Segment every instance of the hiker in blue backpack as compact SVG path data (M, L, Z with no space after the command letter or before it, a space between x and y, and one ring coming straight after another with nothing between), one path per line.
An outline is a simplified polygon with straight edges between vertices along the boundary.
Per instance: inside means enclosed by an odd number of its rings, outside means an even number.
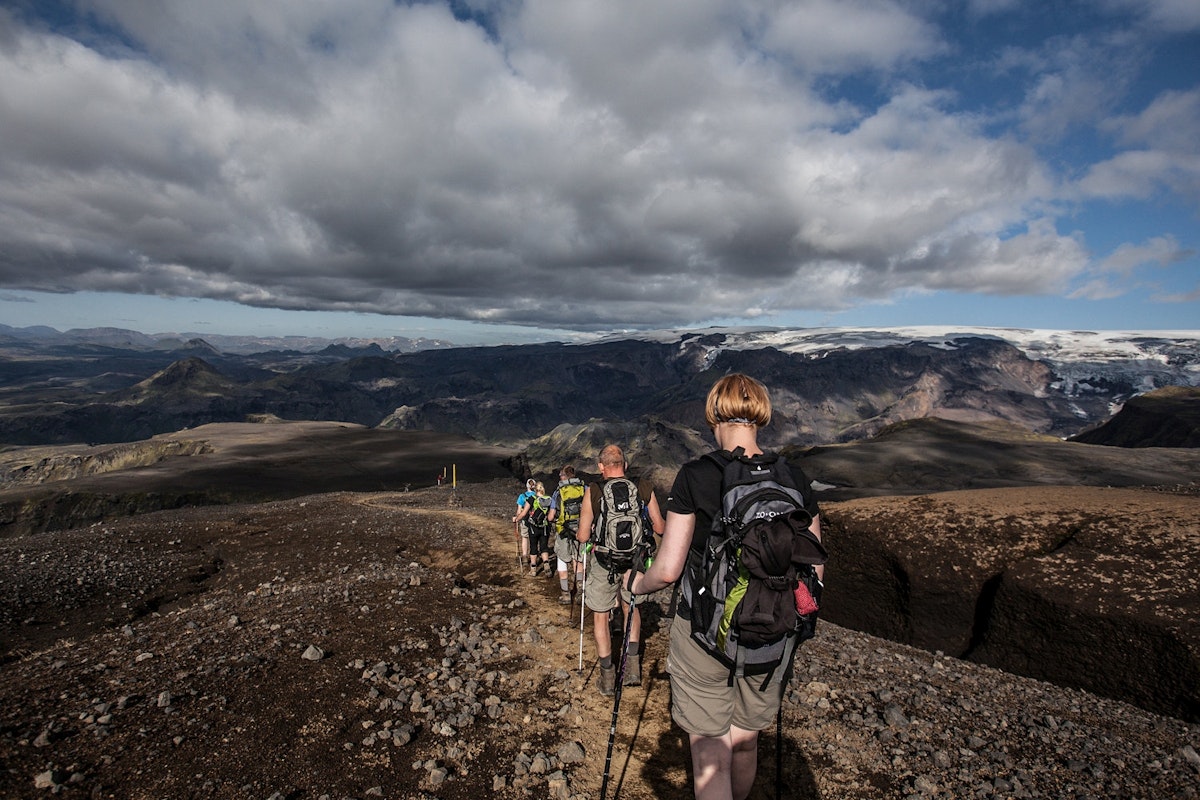
M528 518L533 509L533 501L536 497L536 480L532 478L527 480L525 489L516 499L518 511L511 519L516 525L516 532L520 545L519 562L524 563L530 556ZM536 574L536 568L531 563L530 568L531 574Z
M598 463L602 481L588 485L584 497L577 536L578 542L592 544L590 561L586 570L584 596L587 606L593 613L593 625L599 663L598 688L602 696L614 695L617 666L613 661L610 616L619 602L630 631L622 685L640 685L640 613L630 606L627 589L630 570L635 566L631 558L646 539L663 530L664 521L650 483L645 481L635 484L625 476L627 464L620 446L610 444L602 449Z
M695 602L681 593L678 611L669 633L668 671L670 675L672 718L689 734L695 797L743 800L751 792L758 769L758 733L771 725L780 710L784 679L791 665L773 671L765 684L762 675L733 675L729 666L699 644L692 635L691 609ZM666 525L657 557L645 572L635 575L631 588L634 595L642 595L670 585L701 560L716 518L722 516L723 472L719 461L707 456L682 465L667 501ZM743 374L730 374L715 382L707 397L704 414L718 446L717 455L726 461L740 447L748 457L770 458L757 444L757 431L771 420L771 403L765 386ZM819 510L808 479L798 467L788 464L796 487L800 490L812 524L807 529L820 540ZM823 577L823 567L816 567L818 579Z

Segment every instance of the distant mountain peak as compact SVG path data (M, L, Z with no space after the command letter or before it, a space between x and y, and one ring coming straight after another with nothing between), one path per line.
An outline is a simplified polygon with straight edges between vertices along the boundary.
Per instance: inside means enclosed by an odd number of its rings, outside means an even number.
M198 357L192 356L174 362L145 380L131 387L131 392L145 399L161 399L163 394L198 394L202 395L225 394L236 384L207 362ZM157 396L152 398L147 395Z

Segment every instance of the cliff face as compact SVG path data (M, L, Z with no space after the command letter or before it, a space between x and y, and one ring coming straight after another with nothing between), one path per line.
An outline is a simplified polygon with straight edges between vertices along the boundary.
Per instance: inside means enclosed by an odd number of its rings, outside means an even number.
M824 504L822 518L832 564L827 604L830 619L855 629L1063 685L1075 686L1173 716L1200 722L1200 600L1193 577L1200 572L1200 540L1196 536L1200 502L1194 486L1188 494L1146 490L1046 486L1015 489L948 492L920 497L873 498Z

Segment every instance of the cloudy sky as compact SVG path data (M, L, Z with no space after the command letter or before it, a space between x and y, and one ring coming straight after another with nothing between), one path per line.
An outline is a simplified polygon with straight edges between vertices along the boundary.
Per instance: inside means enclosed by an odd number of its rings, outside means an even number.
M412 2L383 0L5 0L0 5L0 323L274 335L433 335L466 340L560 338L563 333L726 324L803 325L975 324L1051 328L1200 329L1200 1L1176 0L467 0Z

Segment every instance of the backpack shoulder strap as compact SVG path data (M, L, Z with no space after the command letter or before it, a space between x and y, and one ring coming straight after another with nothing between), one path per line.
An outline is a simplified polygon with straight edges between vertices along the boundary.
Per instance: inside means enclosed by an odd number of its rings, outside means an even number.
M729 451L722 450L705 453L702 457L718 466L723 472L727 465L737 457Z

